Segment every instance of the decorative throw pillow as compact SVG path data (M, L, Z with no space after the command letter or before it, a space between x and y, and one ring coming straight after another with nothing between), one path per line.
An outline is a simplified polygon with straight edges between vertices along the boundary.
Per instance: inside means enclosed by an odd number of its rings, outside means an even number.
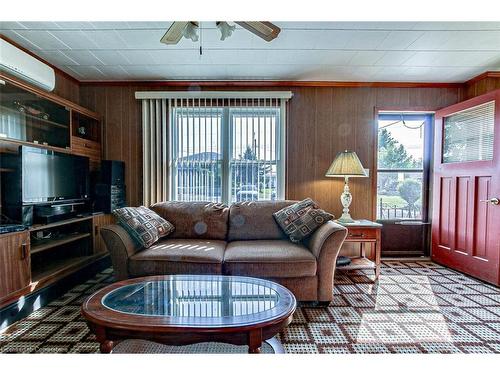
M138 207L126 207L114 210L113 213L118 220L118 224L122 226L131 236L135 240L144 248L148 248L156 242L160 238L166 236L174 231L174 226L169 222L151 210L143 206Z
M335 217L331 214L326 212L318 207L312 199L308 198L304 200L286 207L273 214L276 221L281 228L289 237L291 241L297 243L309 236L327 221Z

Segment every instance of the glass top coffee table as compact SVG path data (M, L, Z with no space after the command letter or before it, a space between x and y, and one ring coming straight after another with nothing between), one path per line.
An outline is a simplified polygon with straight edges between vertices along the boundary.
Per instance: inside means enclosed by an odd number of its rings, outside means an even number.
M250 353L258 353L264 340L273 347L274 352L283 352L283 348L274 336L291 322L296 306L296 299L289 290L275 282L249 277L209 275L172 275L168 276L153 276L121 281L110 285L90 296L82 306L82 313L100 345L101 352L110 353L117 342L127 339L142 339L169 345L184 345L202 342L223 342L238 345L248 345Z

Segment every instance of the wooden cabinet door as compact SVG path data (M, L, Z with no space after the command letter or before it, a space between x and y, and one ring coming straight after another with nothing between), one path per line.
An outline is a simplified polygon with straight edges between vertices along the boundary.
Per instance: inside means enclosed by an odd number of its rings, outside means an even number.
M107 225L113 224L115 221L113 215L109 214L101 214L93 216L93 238L94 254L104 253L108 251L107 250L103 240L100 234L100 228Z
M101 144L98 142L81 138L80 137L72 136L71 139L71 149L73 154L87 157L89 158L90 168L91 171L98 169L101 159Z
M446 108L436 112L435 121L436 136L434 162L434 177L432 239L432 258L437 262L492 283L500 285L500 232L499 228L500 212L500 89L492 92Z
M29 231L0 235L0 300L9 295L28 286L31 281L29 243Z

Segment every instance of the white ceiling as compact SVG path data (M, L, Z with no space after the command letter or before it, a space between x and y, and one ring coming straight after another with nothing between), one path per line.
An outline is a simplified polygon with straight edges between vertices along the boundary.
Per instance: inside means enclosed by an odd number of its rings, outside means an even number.
M283 80L328 81L463 82L487 70L500 70L500 22L273 22L283 29L278 37L269 44L238 26L231 37L223 41L219 41L220 33L213 22L201 22L203 55L199 55L199 43L184 39L178 45L168 46L158 42L172 22L0 22L0 32L80 80Z

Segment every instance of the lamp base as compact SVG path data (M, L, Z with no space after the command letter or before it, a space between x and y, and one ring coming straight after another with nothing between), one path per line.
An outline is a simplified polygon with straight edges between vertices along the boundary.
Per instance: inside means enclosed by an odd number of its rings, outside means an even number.
M352 201L352 196L349 189L348 180L348 176L345 176L345 181L343 193L342 193L340 198L343 208L343 212L341 216L337 221L341 223L353 223L354 221L350 215L349 212L349 207Z
M349 213L343 213L340 218L337 219L338 222L343 223L354 223L355 221L355 219L354 221Z

